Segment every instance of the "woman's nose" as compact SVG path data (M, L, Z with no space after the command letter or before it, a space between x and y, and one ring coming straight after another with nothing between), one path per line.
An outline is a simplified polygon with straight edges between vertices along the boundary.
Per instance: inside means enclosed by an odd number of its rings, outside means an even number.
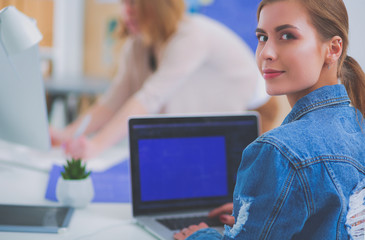
M259 57L263 60L270 60L272 61L276 59L277 57L277 53L275 45L272 41L266 41L264 46L260 49L259 53Z

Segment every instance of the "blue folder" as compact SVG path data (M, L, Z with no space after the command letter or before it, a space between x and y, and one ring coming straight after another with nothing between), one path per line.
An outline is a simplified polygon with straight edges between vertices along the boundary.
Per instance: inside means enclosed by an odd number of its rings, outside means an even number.
M92 202L122 203L127 203L131 201L130 192L131 192L130 187L129 160L125 160L102 172L92 172L90 176L92 180L95 194ZM47 200L57 201L56 194L56 186L58 179L61 175L61 171L63 170L63 167L58 165L53 165L53 166L49 174L49 179L45 197Z

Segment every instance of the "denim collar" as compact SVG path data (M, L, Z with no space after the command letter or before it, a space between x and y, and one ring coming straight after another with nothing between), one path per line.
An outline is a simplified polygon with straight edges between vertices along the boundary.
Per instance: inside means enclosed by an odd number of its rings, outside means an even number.
M291 111L283 121L282 125L292 122L299 119L304 115L312 111L323 107L328 106L339 104L350 104L350 100L344 85L340 84L335 85L325 86L315 90L298 100L294 106Z

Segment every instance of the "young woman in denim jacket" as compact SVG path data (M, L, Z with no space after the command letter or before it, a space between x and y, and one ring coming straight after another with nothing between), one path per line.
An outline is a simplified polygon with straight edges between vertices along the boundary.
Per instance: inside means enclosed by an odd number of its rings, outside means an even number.
M357 226L348 215L349 211L356 210L349 200L365 187L365 126L363 117L365 112L365 74L355 60L347 55L348 39L348 18L346 9L342 0L264 0L259 4L257 33L258 45L256 53L257 63L266 81L266 90L271 95L286 94L292 109L281 126L261 136L244 150L233 198L234 203L233 212L235 223L232 227L226 226L223 236L203 223L197 226L191 226L174 235L176 239L276 239L342 239L352 239L356 235L352 230ZM363 206L364 197L360 197L358 205Z

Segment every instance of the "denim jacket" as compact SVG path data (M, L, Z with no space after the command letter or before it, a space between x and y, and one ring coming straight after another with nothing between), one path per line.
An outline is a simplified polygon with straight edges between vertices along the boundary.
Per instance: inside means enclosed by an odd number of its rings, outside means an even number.
M360 112L350 105L350 100L343 85L324 86L312 92L300 99L295 105L284 121L281 126L261 136L244 150L241 163L237 173L237 180L233 198L234 202L233 214L236 224L231 227L225 226L224 237L213 229L203 229L190 236L188 240L215 239L272 239L276 240L295 239L311 240L340 239L351 239L346 222L346 218L349 208L349 199L356 188L364 188L365 170L365 126Z

